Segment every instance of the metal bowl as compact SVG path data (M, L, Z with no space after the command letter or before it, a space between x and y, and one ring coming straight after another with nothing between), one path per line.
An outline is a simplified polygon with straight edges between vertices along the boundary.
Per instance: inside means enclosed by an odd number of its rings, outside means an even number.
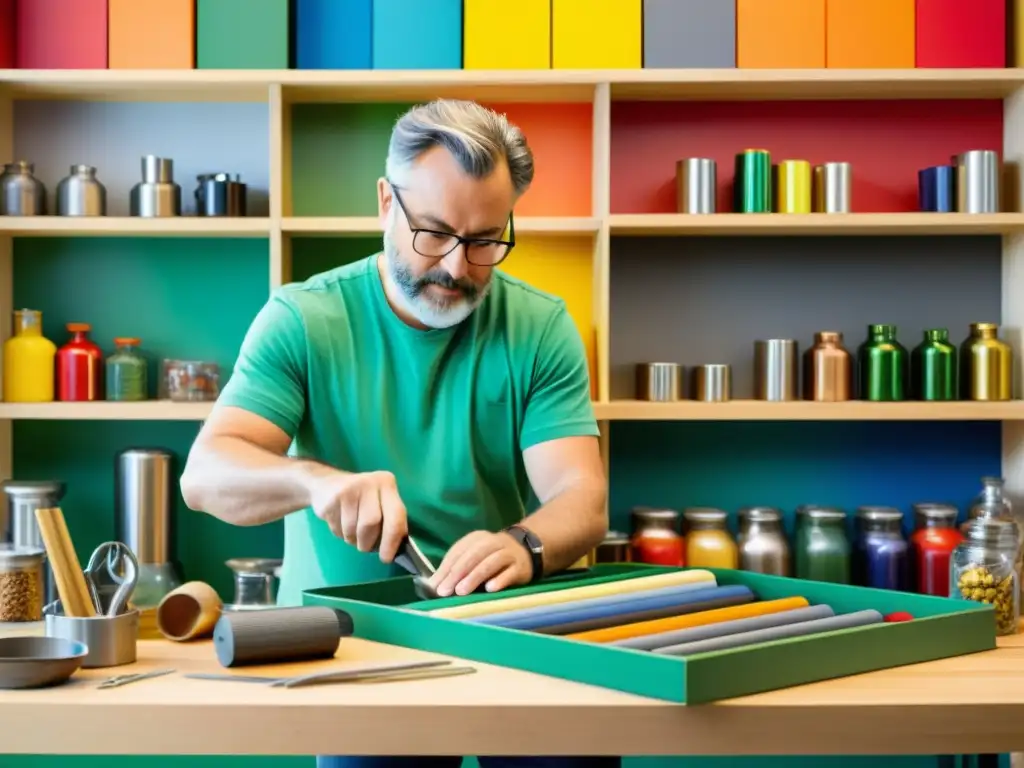
M84 643L60 638L45 637L16 637L0 638L0 689L21 689L46 687L65 683L81 666L89 649Z

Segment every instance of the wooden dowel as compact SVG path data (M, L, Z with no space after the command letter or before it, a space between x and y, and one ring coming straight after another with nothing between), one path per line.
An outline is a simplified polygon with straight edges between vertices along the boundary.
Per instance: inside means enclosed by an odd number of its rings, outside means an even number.
M96 613L84 574L77 556L61 508L37 508L35 514L63 609L63 614L68 617L94 617Z

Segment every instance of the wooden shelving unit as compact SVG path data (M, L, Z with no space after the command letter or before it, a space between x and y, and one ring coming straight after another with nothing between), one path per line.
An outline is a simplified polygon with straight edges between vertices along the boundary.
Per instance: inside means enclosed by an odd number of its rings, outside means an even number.
M282 220L281 228L284 233L303 235L340 235L359 236L378 235L382 231L377 217L287 217ZM600 219L589 217L524 217L516 220L516 231L518 235L538 234L548 236L564 235L569 236L592 235L600 231L601 225Z
M0 403L0 420L55 420L170 421L202 421L208 416L213 404L209 402L173 402L166 399L140 402L102 402L81 403L75 402L31 403Z

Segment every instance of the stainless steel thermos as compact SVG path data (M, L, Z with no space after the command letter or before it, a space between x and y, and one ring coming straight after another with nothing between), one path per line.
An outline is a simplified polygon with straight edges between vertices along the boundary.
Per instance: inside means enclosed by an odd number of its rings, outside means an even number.
M78 164L70 166L70 174L59 182L57 188L57 214L64 216L102 216L106 214L106 190L96 177L96 168L88 165Z
M142 181L133 186L130 193L130 212L132 216L149 217L169 217L181 215L181 188L173 179L173 160L152 155L146 155L141 159Z
M0 214L11 216L33 216L46 214L46 188L34 175L34 164L26 161L17 161L10 163L6 163L0 176Z

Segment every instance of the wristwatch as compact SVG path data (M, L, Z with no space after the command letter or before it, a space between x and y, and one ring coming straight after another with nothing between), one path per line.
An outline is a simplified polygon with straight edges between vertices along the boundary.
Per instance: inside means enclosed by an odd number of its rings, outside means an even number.
M526 548L531 558L532 570L531 583L541 578L543 574L543 558L544 548L542 543L535 533L519 525L511 525L504 531Z

